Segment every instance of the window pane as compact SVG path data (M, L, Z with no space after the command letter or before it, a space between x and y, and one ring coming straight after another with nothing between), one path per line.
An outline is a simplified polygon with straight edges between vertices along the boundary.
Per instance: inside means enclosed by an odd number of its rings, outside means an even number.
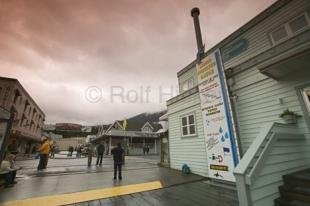
M190 134L195 134L195 127L196 126L193 125L189 126Z
M182 119L182 126L188 125L187 124L187 119L188 118L184 117Z
M184 82L182 86L182 90L185 91L189 89L188 86L188 82L186 82L188 81Z
M187 127L182 127L182 131L183 135L188 135Z
M305 15L303 15L301 16L289 23L290 27L293 32L296 32L304 28L308 25Z
M194 124L194 115L190 115L189 118L189 124Z
M272 37L275 43L276 42L286 38L288 35L286 30L284 26L281 27L276 30L277 31L272 32Z

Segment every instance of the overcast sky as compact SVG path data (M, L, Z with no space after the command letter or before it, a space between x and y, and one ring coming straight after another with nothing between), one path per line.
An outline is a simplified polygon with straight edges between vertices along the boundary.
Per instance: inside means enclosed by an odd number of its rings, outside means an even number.
M193 24L190 10L194 7L199 7L201 12L200 19L202 34L207 49L213 46L276 1L274 0L127 0L48 0L0 0L0 75L18 79L46 114L46 123L65 122L88 124L107 123L117 119L122 119L143 112L153 112L165 109L165 100L177 95L177 72L193 60L196 55L196 43Z

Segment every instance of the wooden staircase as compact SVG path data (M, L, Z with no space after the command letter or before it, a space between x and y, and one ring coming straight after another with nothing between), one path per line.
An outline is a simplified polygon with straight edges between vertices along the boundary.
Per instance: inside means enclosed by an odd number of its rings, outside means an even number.
M305 170L286 175L283 176L284 185L283 185L279 187L280 197L275 200L275 206L310 206L310 169L306 169L308 170Z

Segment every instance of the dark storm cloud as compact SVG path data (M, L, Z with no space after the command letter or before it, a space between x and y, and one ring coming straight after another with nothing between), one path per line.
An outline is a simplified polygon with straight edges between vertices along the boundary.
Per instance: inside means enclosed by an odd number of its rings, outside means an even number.
M194 59L196 52L196 45L190 9L195 6L201 7L201 26L207 49L211 47L243 24L273 2L273 0L255 1L237 0L199 1L191 0L176 1L178 0L164 1L120 0L116 1L94 0L90 1L78 0L0 0L0 69L1 75L18 78L47 114L47 121L101 122L106 122L141 112L165 109L165 104L158 101L157 94L153 94L152 101L148 103L112 103L108 101L91 104L85 100L84 92L90 86L96 86L108 91L111 86L120 85L127 90L136 88L151 85L154 91L161 86L168 88L177 84L176 72Z

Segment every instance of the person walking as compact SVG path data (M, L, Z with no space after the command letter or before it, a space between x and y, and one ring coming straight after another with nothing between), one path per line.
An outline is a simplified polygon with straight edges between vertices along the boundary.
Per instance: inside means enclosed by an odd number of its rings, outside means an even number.
M105 149L104 144L103 142L100 142L97 147L97 160L96 165L100 164L98 165L102 166L102 160Z
M39 149L40 157L39 164L37 169L39 170L37 171L43 171L41 170L46 169L48 157L50 152L50 145L47 139L45 138L43 138L41 146Z
M69 155L71 158L74 150L74 147L73 146L69 146Z
M150 148L149 145L146 146L146 150L147 156L149 153Z
M111 154L113 155L114 165L114 180L116 180L117 174L117 170L118 172L118 176L119 180L122 180L122 164L124 160L124 152L123 148L122 148L120 143L118 143L116 147L111 150Z
M90 142L88 146L87 145L87 149L86 152L87 150L88 162L88 167L91 167L93 153L94 151L92 150L94 150L92 145Z

